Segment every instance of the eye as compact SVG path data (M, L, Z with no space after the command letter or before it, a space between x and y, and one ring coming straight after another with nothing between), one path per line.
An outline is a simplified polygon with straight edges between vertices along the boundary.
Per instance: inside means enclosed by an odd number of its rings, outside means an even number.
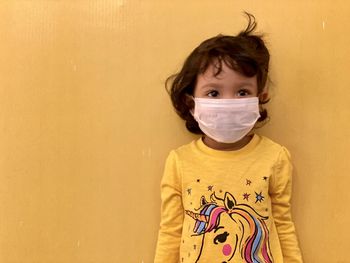
M229 235L229 233L227 232L223 232L225 233L220 234L215 237L213 242L215 243L213 244L218 244L218 242L222 243L226 242L227 238Z
M248 90L242 89L238 91L237 94L239 97L242 97L250 95L250 92Z
M207 95L209 97L217 97L219 94L219 92L215 90L212 90L208 92Z

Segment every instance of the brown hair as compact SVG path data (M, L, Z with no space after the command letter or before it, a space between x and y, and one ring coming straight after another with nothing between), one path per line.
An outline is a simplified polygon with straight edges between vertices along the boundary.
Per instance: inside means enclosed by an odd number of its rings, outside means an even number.
M180 72L169 77L166 81L166 88L168 88L170 82L172 82L168 91L173 105L178 115L185 120L187 129L192 133L203 134L194 118L190 112L193 107L193 101L189 102L188 96L194 95L193 94L196 83L197 75L205 72L209 65L215 63L216 70L215 77L221 72L223 62L232 69L248 77L257 76L258 96L262 93L265 87L268 78L269 58L269 52L265 45L261 35L252 34L257 25L254 15L245 12L248 18L248 24L245 30L241 32L236 36L223 35L219 35L206 40L193 50L186 60ZM260 117L257 122L265 121L268 117L266 109L260 108ZM259 104L266 104L269 100L265 98L259 98Z

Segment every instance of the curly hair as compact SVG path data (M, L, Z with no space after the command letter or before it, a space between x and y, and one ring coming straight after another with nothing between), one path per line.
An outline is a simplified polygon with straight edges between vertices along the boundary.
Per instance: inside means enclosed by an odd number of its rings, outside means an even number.
M194 49L185 61L181 71L168 77L165 83L166 88L171 98L172 103L178 115L185 120L187 129L191 132L197 134L203 134L199 127L197 122L189 111L194 107L193 101L187 98L193 95L194 89L196 85L197 76L204 73L211 64L215 63L216 72L215 76L219 75L222 70L222 63L224 63L232 69L242 74L247 77L257 76L258 96L262 93L266 85L268 77L269 59L270 57L269 52L262 39L262 35L258 35L253 33L257 26L255 18L252 14L245 12L248 19L248 24L245 30L240 32L237 36L223 35L219 34L202 42L199 46ZM260 110L260 117L257 122L262 122L266 120L268 116L267 111L261 105L268 102L269 98L259 98Z

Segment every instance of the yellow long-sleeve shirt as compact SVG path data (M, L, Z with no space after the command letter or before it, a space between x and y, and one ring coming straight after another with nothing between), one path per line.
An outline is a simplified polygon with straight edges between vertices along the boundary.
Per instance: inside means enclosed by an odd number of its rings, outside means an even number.
M254 263L267 262L283 263L302 262L290 209L292 167L289 152L282 146L264 137L255 134L249 143L240 150L232 151L225 151L215 150L207 146L199 139L170 152L166 162L165 169L161 184L161 195L162 199L160 228L155 258L155 263L207 263L250 262Z

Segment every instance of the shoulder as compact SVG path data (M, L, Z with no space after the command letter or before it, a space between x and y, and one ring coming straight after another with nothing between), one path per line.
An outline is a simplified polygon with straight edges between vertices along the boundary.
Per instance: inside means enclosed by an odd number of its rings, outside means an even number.
M264 147L276 150L278 151L279 150L285 149L287 148L283 145L267 137L260 135L256 135L260 137L260 144Z
M290 159L290 153L288 149L285 146L278 143L272 140L271 139L261 135L256 135L260 137L259 150L261 154L262 152L268 156L269 156L276 160L279 159Z
M170 151L170 155L174 155L178 157L184 157L188 155L193 155L193 152L195 148L196 140L194 140L190 142L181 146Z
M169 162L174 162L178 164L176 165L179 165L184 162L190 161L196 158L201 155L201 154L197 147L197 141L195 138L195 140L171 150L168 155L167 160Z

